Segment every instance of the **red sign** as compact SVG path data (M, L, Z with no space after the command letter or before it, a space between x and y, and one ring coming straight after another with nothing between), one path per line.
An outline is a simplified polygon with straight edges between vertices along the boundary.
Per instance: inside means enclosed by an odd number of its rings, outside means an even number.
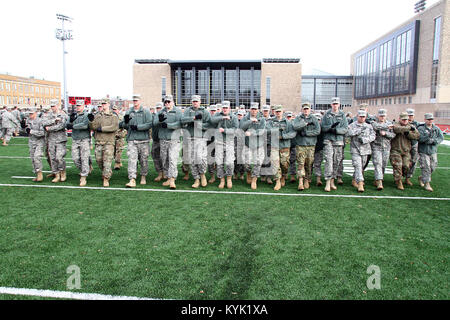
M76 104L76 100L83 100L85 101L85 105L90 105L91 103L91 97L68 97L69 103L69 104L74 105Z

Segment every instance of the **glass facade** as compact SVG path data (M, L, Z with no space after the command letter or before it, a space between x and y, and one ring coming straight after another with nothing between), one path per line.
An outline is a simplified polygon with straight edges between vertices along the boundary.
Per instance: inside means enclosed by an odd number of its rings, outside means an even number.
M430 98L432 99L436 99L437 95L438 76L439 54L440 37L441 29L441 21L442 19L443 18L439 17L434 20L434 30L433 51L431 79L431 89Z
M228 64L222 66L216 65L207 65L193 66L186 64L182 66L172 66L172 90L175 100L176 105L183 106L191 106L191 96L195 94L202 96L202 105L206 105L217 104L224 100L229 100L232 107L243 104L248 108L251 102L259 102L261 90L261 70L260 65L250 66L232 65Z
M314 109L319 110L325 110L329 109L332 97L339 97L341 101L341 107L348 107L352 105L353 91L353 76L302 76L302 102L310 102Z
M354 91L355 99L363 99L402 94L415 94L416 86L417 63L416 59L418 50L418 37L420 22L416 21L401 29L378 42L372 46L362 51L356 55L354 65L355 78Z

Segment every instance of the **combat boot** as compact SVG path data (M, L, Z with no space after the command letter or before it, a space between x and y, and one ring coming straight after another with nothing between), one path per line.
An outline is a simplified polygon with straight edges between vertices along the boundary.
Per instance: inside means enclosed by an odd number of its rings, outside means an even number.
M269 185L272 185L273 183L272 179L269 177L267 177L267 180L266 180Z
M35 177L32 181L36 182L40 182L43 181L43 176L41 171L38 171L37 174L36 179Z
M281 189L281 183L280 179L276 179L275 182L274 192L275 191L277 191Z
M60 180L61 182L65 182L66 180L66 171L64 170L60 172Z
M251 188L252 190L256 190L257 188L257 179L259 178L255 177L252 177L251 180Z
M425 190L432 192L433 192L433 190L429 182L428 181L425 185Z
M87 180L86 182L86 178L85 176L81 176L80 179L80 186L82 187L86 186Z
M243 181L245 180L244 175L244 173L241 173L239 179Z
M331 179L330 182L330 186L332 190L337 190L337 187L335 186L334 179Z
M163 185L161 186L169 186L170 184L170 179L172 178L167 178L167 180L161 184Z
M304 180L301 176L299 179L298 189L299 191L303 191L305 189L304 186L303 182Z
M252 182L251 172L247 172L247 177L245 178L247 178L246 182L248 183L246 184L251 184Z
M310 187L310 183L308 179L304 179L304 189L309 189Z
M8 143L7 145L6 140L4 140L2 145L4 146L8 146Z
M114 168L114 170L120 170L121 166L121 164L119 163L115 163Z
M216 180L214 172L211 176L210 180L207 182L210 184L214 183Z
M321 176L317 176L316 181L316 185L318 186L322 186L323 184L321 180Z
M397 186L397 189L402 190L404 190L403 183L402 185L402 180L400 179L401 180L396 180L395 182Z
M406 185L411 186L413 186L413 184L409 178L406 178L405 181Z
M237 180L238 178L238 177L237 173L234 173L233 176L233 180Z
M109 179L105 178L103 180L103 187L109 187Z
M262 182L265 182L267 177L266 176L262 176L261 179Z
M146 185L146 176L141 176L140 184L142 185Z
M225 185L225 178L220 178L220 183L218 187L220 189L224 189Z
M169 185L170 189L176 189L175 178L170 178L169 181Z
M188 171L184 172L185 176L184 174L183 180L187 181L188 179L189 181L189 172Z
M326 185L324 189L326 192L330 192L331 190L331 180L326 180Z
M45 177L48 178L54 178L56 175L53 173L49 174Z
M194 181L194 185L193 183L192 188L193 188L197 189L200 185L200 180L199 179L195 179Z
M295 183L297 180L295 176L296 175L291 175L290 179L290 183Z
M425 185L422 180L422 178L420 175L418 179L420 187L424 187Z
M126 187L131 188L132 188L136 187L136 183L135 179L130 179L129 183L126 184Z
M352 179L352 185L354 188L358 188L358 185L355 179Z
M286 176L284 175L283 174L280 180L281 187L284 187L285 185L286 180Z
M377 189L378 190L380 191L384 189L383 188L382 180L377 180L375 181Z
M207 180L205 174L201 174L200 177L201 186L204 187L206 187L208 183L207 184Z
M163 173L161 172L159 172L158 175L154 180L156 182L160 182L161 181L163 177Z
M60 178L60 174L59 172L55 174L55 177L52 181L52 183L57 183L61 181Z
M341 177L338 177L337 180L337 184L339 185L343 185L344 183Z
M232 188L232 178L231 176L227 176L227 188L230 189Z
M363 181L359 181L357 185L358 185L358 192L364 192L364 185Z

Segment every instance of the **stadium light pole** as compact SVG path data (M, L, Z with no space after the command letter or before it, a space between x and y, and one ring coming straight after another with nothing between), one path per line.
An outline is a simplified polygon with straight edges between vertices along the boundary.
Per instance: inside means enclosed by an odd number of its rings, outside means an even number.
M68 92L67 88L66 71L66 61L65 56L67 53L65 49L65 41L67 40L71 40L73 39L72 30L66 30L64 27L64 22L66 21L71 22L73 19L67 16L60 14L56 14L57 18L57 19L62 21L62 28L60 29L56 29L56 37L57 39L62 41L63 47L63 72L64 94L64 109L67 113L68 109Z

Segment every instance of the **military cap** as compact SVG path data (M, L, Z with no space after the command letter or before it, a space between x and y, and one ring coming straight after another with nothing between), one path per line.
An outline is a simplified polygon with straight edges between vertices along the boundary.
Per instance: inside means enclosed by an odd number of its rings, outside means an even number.
M134 101L140 100L141 98L140 94L133 94L132 99Z
M51 99L50 102L50 106L54 106L58 105L58 100L56 99Z
M275 112L280 111L284 110L283 109L281 105L275 105L277 106L273 106L275 107L273 108Z
M250 106L250 109L256 109L254 108L258 109L259 107L259 103L257 102L252 102Z
M228 106L229 108L230 106L230 101L222 101L222 107Z
M201 101L201 96L199 95L192 95L191 102L196 101Z
M366 117L367 115L366 111L362 110L358 110L358 117Z
M150 106L149 109L156 109L156 106Z
M270 109L271 109L269 105L264 105L263 107L262 105L262 110L265 111L270 111Z
M302 104L302 109L306 109L307 108L311 109L311 104L308 102L306 102Z
M400 112L399 119L402 120L408 120L409 118L407 113L406 112L402 112L401 114Z
M317 120L321 120L323 116L322 115L321 113L314 113L313 116L315 116Z
M381 116L387 116L387 110L385 109L379 109L378 111L378 115Z
M426 120L430 120L434 119L434 117L432 113L425 113L424 117L425 119Z
M172 95L166 95L163 100L164 102L168 101L173 102L174 100Z
M158 102L155 107L158 108L162 108L163 107L163 103L162 102Z
M331 105L332 104L340 103L340 98L338 97L333 97L331 101Z
M407 109L406 112L408 116L414 116L415 112L414 109Z
M217 110L223 107L223 105L219 103L219 104L214 105L216 106L216 110Z
M85 101L82 99L77 99L76 102L76 106L79 106L84 105Z
M110 103L110 99L108 98L103 98L101 102L103 104L105 104Z
M8 105L7 107L6 105L6 109L9 110L13 109L13 106Z
M216 105L210 105L209 110L212 111L217 111L217 109Z
M237 113L239 115L245 115L246 114L245 110L240 109Z
M239 109L245 109L245 105L241 104L239 107Z
M292 117L293 115L291 111L287 111L286 113L286 117Z
M368 104L364 103L362 104L360 104L359 109L360 110L366 110L364 109L368 108Z
M32 114L38 111L36 107L30 107L28 111L29 114Z

